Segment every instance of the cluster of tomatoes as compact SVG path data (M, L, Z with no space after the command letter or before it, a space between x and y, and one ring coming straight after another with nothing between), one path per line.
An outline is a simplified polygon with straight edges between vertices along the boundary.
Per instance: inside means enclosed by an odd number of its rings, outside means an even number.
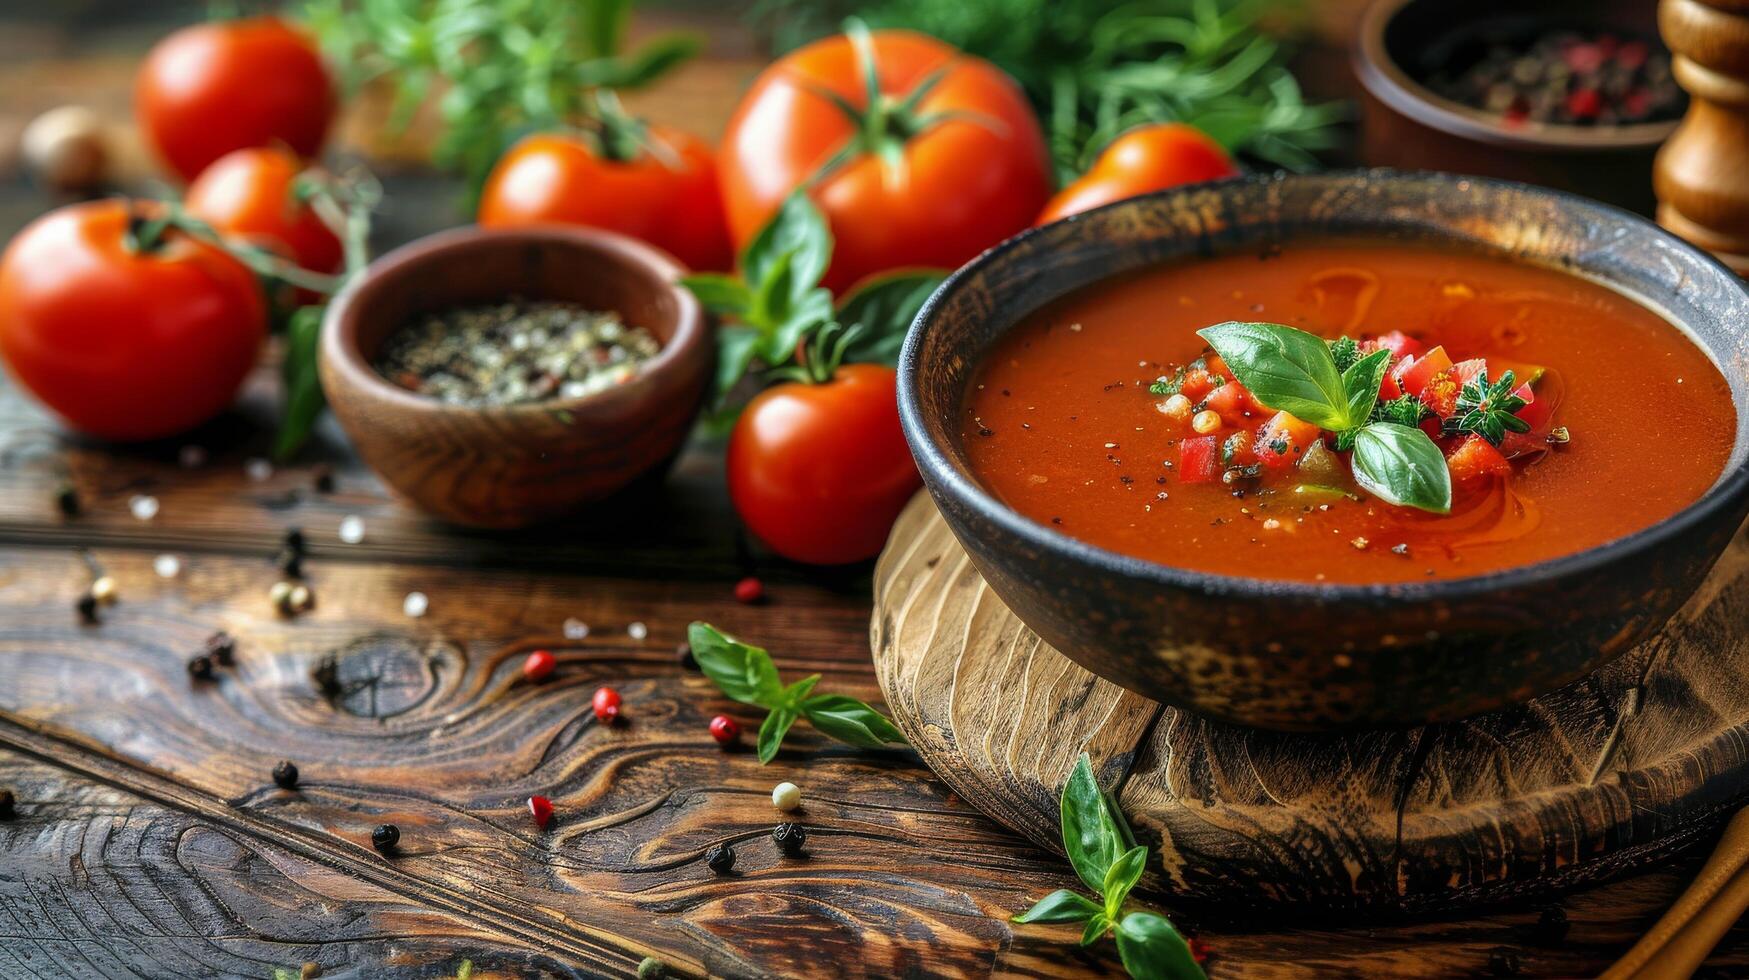
M637 153L611 155L578 132L529 135L502 156L484 186L477 220L486 227L568 222L619 231L661 247L695 270L726 270L790 195L804 187L828 221L835 245L822 283L838 294L888 269L954 268L1017 231L1126 196L1238 172L1221 147L1189 126L1148 126L1118 139L1085 176L1053 196L1052 165L1039 124L1018 85L996 67L921 34L886 30L861 39L837 35L797 50L768 67L741 101L717 150L680 129L639 124ZM270 307L254 275L227 250L176 230L153 229L154 205L110 200L62 207L16 236L0 261L0 350L20 382L80 431L111 439L154 439L184 431L224 410L254 362L266 332ZM241 238L315 273L335 273L343 263L340 239L298 190L297 177L321 151L335 112L335 88L318 52L297 28L274 18L209 23L179 31L154 48L137 78L136 112L141 128L168 168L188 182L184 210L229 238ZM829 565L872 557L919 480L899 430L891 368L850 363L822 383L783 383L752 400L731 436L727 459L731 496L749 527L777 551L796 560Z

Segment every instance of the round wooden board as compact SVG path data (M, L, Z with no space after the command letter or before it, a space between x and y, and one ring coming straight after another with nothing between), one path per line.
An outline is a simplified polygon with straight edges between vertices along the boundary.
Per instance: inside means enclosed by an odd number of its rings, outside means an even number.
M1139 837L1160 849L1158 889L1186 902L1419 912L1531 897L1637 868L1708 835L1749 796L1749 535L1740 533L1703 587L1663 633L1587 679L1511 710L1458 722L1407 730L1316 736L1262 732L1214 722L1148 700L1091 674L1042 642L986 586L925 493L903 513L877 566L871 640L881 686L899 726L937 774L982 811L1044 846L1059 850L1057 793L1077 754L1088 751L1103 785L1114 788Z

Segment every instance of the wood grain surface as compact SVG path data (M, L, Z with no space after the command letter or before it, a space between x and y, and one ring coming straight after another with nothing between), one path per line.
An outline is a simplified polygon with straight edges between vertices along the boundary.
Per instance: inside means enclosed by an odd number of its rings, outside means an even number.
M17 792L17 816L0 822L0 975L11 977L266 977L315 962L327 977L454 977L466 960L477 977L626 976L651 953L687 972L733 977L1122 976L1109 945L1081 950L1070 927L1012 927L1005 917L1075 878L1061 859L979 813L909 751L855 752L799 727L773 765L715 747L703 724L719 711L756 723L680 663L672 650L686 621L703 617L771 647L785 673L820 671L828 688L879 701L868 649L870 570L810 570L775 562L742 539L723 490L718 447L692 446L663 487L531 533L489 534L448 529L395 502L327 423L303 458L254 480L245 465L266 452L278 393L270 360L235 412L175 442L119 449L69 438L9 386L0 383L0 784ZM1635 941L1692 874L1699 858L1686 853L1637 876L1561 897L1572 928L1559 942L1535 926L1547 903L1496 904L1461 915L1231 914L1150 883L1142 895L1210 944L1212 977L1592 975ZM48 5L0 28L0 231L8 234L51 204L13 169L14 135L35 112L69 101L91 105L121 127L137 52L163 29L152 17L106 18L85 4ZM407 166L429 130L395 142L380 133L381 101L352 105L341 138L391 172L378 249L462 220L453 182ZM731 9L684 15L709 36L712 54L638 100L637 108L711 136L760 62ZM307 533L316 610L293 620L277 618L267 600L279 538L294 525ZM809 857L783 860L769 842L771 785L784 778L804 787ZM80 625L71 605L92 574L83 553L118 579L122 596L97 627ZM209 683L190 682L183 665L213 629L238 637L237 663ZM513 681L518 658L540 644L560 652L558 676L537 688ZM609 730L593 724L587 697L598 683L613 683L626 698L625 722ZM1749 932L1734 930L1701 975L1749 975ZM737 842L736 875L718 880L702 867L701 850L722 839ZM732 582L752 570L764 578L773 601L758 608L733 603ZM370 828L386 820L403 829L402 853L386 860L368 847ZM558 815L539 833L522 807L531 792L550 795ZM273 788L269 770L284 757L302 768L299 791ZM64 481L76 486L83 512L65 520L53 499ZM346 515L365 520L365 540L344 545L335 530ZM324 694L309 672L333 655L338 689ZM428 615L409 620L401 602L415 588L431 597ZM145 170L136 140L119 128L128 175ZM128 502L143 493L161 503L151 522L131 517ZM565 641L561 623L574 615L593 627L587 641ZM153 573L158 554L180 558L176 579ZM1022 747L1058 759L1073 747L1052 741ZM650 628L641 644L624 631L635 620ZM183 467L183 447L199 447L203 462Z

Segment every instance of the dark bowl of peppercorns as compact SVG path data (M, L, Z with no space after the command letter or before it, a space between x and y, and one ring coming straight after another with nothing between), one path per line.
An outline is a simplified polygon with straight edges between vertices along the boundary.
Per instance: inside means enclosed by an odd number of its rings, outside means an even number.
M1650 215L1655 205L1651 169L1656 150L1678 125L1687 99L1673 77L1671 57L1658 38L1655 4L1641 0L1603 0L1582 6L1554 0L1377 0L1362 19L1354 55L1356 72L1363 89L1363 157L1368 165L1448 171L1523 181L1575 192Z

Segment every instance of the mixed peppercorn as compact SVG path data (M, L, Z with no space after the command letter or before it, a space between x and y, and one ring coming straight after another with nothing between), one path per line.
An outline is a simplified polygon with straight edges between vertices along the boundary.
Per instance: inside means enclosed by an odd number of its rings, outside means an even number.
M1556 30L1535 34L1492 38L1458 46L1451 64L1429 75L1428 86L1451 100L1499 115L1508 126L1532 123L1590 126L1604 126L1676 119L1684 109L1685 97L1673 78L1670 55L1654 43L1613 34Z

